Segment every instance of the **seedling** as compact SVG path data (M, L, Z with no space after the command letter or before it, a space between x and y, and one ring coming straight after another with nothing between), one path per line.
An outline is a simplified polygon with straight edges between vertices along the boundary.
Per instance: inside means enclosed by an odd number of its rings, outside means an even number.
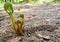
M8 14L9 15L13 25L13 29L14 29L17 35L23 35L24 34L23 31L24 25L23 27L24 23L24 15L22 14L20 14L20 19L19 20L15 20L13 16L14 9L13 8L12 4L7 2L4 4L4 9Z

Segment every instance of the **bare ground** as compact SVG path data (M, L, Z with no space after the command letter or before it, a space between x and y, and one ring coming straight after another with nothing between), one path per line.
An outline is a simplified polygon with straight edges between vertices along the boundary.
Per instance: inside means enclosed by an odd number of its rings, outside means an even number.
M24 29L24 33L25 35L24 36L17 36L13 29L12 29L13 27L12 27L12 24L11 21L8 15L5 13L3 12L0 13L0 42L60 42L60 26L58 26L59 24L56 25L56 22L59 22L59 15L60 15L59 11L60 11L60 6L59 5L41 5L41 6L40 5L36 5L35 6L33 5L33 6L30 6L30 5L22 5L22 6L19 6L19 8L17 6L16 7L14 6L15 7L14 9L15 9L14 16L16 19L19 18L19 13L24 13L25 16L24 20L25 19L25 29ZM47 22L47 20L50 20ZM21 10L20 8L22 8ZM18 9L20 9L19 11ZM4 11L3 9L2 11ZM15 8L16 8L16 9ZM58 21L57 21L58 20Z

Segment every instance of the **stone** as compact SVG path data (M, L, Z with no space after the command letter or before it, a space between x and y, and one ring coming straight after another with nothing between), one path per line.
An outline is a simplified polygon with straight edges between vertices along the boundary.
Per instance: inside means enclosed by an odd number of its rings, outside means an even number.
M39 38L43 38L43 35L39 34L35 35Z
M49 41L50 39L50 37L49 36L45 36L42 38L46 41Z

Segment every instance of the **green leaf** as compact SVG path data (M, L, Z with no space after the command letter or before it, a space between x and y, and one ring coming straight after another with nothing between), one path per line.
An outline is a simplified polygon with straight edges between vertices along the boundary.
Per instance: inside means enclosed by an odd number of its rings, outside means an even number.
M12 15L13 11L14 12L12 4L8 2L7 1L4 5L4 8L6 12L10 15Z
M24 19L24 14L20 14L20 17Z

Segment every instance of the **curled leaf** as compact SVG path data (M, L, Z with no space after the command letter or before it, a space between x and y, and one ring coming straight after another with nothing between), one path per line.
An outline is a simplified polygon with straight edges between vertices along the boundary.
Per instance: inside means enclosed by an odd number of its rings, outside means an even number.
M24 14L20 14L20 17L24 19Z
M10 15L12 15L12 14L14 11L13 7L11 3L6 2L4 5L4 8L6 12Z

